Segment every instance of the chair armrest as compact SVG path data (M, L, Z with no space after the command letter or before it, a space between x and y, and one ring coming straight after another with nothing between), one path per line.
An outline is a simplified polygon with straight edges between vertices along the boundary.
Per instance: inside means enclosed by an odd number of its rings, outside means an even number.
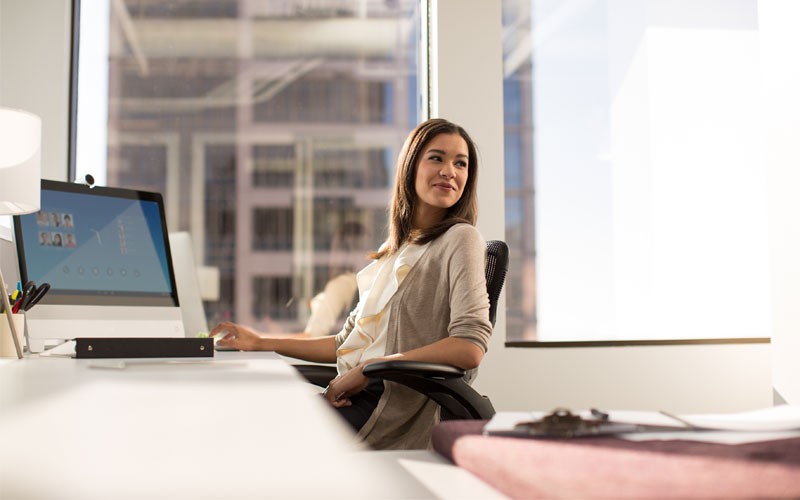
M430 398L442 407L444 415L451 419L489 419L496 413L490 401L476 392L464 379L465 371L454 366L434 363L396 360L371 363L363 369L364 376L395 382L410 388ZM335 366L317 365L293 365L308 382L323 388L338 374Z
M363 371L365 376L395 382L421 393L439 404L443 410L443 415L450 419L489 419L496 413L490 401L475 391L464 379L465 371L453 366L434 363L393 360L372 363L366 366Z
M392 373L399 373L424 377L429 378L438 378L445 379L462 378L465 374L465 370L449 365L426 362L394 360L390 360L371 363L364 368L363 372L365 376L377 378L382 378L384 375Z
M364 375L373 378L381 378L385 375L394 371L407 374L431 378L440 378L444 379L459 378L465 376L465 371L450 365L423 362L401 361L384 361L370 364L364 370ZM328 365L300 365L296 364L292 366L299 371L302 376L312 384L322 387L327 386L330 381L337 376L337 367Z

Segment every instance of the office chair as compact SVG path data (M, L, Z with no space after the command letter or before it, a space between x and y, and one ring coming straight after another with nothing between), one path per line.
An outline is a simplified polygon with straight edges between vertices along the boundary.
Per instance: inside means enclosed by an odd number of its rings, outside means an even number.
M363 373L368 377L391 381L401 384L425 395L442 407L442 420L461 419L489 419L496 413L488 398L477 393L464 379L465 371L453 366L435 363L395 360L372 363L365 368ZM487 241L486 279L490 305L490 322L495 326L498 300L505 280L508 264L508 248L505 242L498 240ZM335 367L319 365L295 365L301 374L310 382L324 388L337 374Z

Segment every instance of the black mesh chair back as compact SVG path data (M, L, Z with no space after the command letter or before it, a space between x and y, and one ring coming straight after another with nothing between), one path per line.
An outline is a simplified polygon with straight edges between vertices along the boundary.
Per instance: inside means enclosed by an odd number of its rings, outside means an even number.
M487 285L487 291L489 296L490 308L489 316L492 326L496 324L497 305L507 274L509 253L507 245L504 241L496 240L491 240L487 242L487 250L485 274Z

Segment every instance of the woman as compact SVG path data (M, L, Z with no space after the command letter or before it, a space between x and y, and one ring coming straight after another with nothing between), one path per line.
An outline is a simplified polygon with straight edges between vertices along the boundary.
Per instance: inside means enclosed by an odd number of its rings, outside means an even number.
M380 249L371 256L374 260L358 274L359 302L337 335L312 339L263 338L246 326L224 322L212 330L211 335L222 335L218 344L244 350L271 350L283 355L315 362L336 362L339 374L324 391L325 398L358 431L358 435L375 449L430 447L431 430L438 420L438 405L412 390L391 382L371 381L363 375L363 368L371 362L386 360L409 360L449 364L467 370L471 379L487 348L491 329L484 271L485 259L485 242L474 226L477 216L476 186L478 162L475 144L461 127L442 119L431 119L417 126L408 136L398 158L388 237Z

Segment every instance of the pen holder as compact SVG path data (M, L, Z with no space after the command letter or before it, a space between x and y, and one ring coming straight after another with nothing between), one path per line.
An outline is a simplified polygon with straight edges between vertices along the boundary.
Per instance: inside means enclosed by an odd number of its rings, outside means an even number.
M0 357L11 357L16 358L17 354L12 336L12 334L5 312L0 315ZM12 320L14 323L20 347L22 350L24 339L25 318L24 314L12 314Z

